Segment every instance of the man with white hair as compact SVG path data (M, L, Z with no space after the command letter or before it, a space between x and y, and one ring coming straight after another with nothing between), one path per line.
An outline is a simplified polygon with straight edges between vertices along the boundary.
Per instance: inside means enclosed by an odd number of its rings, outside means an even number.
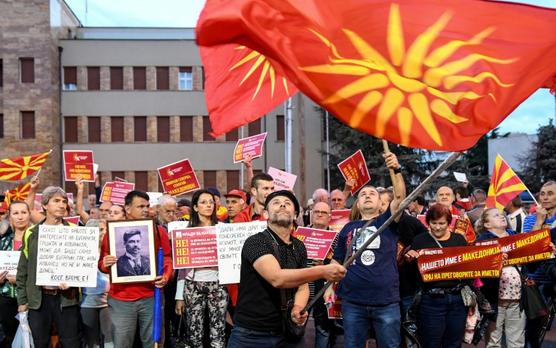
M178 205L177 201L172 195L165 194L158 198L157 213L157 220L160 225L167 229L169 223L178 219Z
M312 196L314 204L315 203L320 202L324 202L328 203L329 201L329 194L327 190L323 188L319 188L315 190Z

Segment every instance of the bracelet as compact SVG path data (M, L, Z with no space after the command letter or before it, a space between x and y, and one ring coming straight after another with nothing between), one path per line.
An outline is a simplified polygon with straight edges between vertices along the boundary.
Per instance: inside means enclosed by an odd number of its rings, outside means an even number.
M398 174L402 173L402 168L400 167L398 168L397 168L393 170L394 174Z

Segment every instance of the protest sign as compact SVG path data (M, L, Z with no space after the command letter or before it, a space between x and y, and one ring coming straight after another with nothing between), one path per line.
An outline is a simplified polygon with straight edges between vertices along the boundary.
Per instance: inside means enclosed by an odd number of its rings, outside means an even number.
M17 268L19 260L20 255L20 251L0 251L0 272L8 271L8 275L16 275Z
M93 163L93 168L94 178L96 181L97 173L99 168L99 164L95 163Z
M180 224L172 224L168 225L172 235L173 269L190 268L215 267L218 265L216 239L216 226L187 228L180 228Z
M342 209L340 210L332 210L331 212L331 216L329 224L329 228L334 231L338 231L338 232L349 222L349 218L351 211L350 209Z
M233 159L234 163L239 163L243 161L248 155L252 159L257 158L262 156L262 151L267 132L259 134L245 138L239 139L235 146L234 151Z
M343 318L341 308L341 302L342 304L341 298L337 297L334 302L325 303L327 310L327 314L329 319L341 319Z
M228 284L239 283L240 279L241 255L241 251L244 243L247 238L265 229L267 225L266 221L254 221L254 222L227 224L218 223L216 236L218 252L219 284Z
M503 253L507 253L507 258L504 262L504 265L512 265L523 264L540 261L552 258L552 251L550 231L547 229L542 229L533 232L517 234L505 237L485 241L476 243L476 245L499 245Z
M275 191L282 190L288 190L292 191L296 181L297 176L293 174L283 171L273 167L269 167L268 173L273 179L275 187Z
M326 257L335 238L338 232L334 231L315 229L314 228L298 227L294 234L295 237L304 243L307 251L307 258L315 260L322 260Z
M96 283L99 252L99 231L98 227L86 227L55 225L55 226L43 224L39 226L36 278L36 286L59 286L62 282L72 287L95 287Z
M80 177L84 182L94 182L94 176L95 178L94 170L93 151L85 151L67 150L63 151L64 172L65 180L68 181L76 181L76 179Z
M419 251L420 255L418 259L418 268L424 282L438 281L460 279L487 278L499 278L502 265L502 253L499 245L489 245L485 246L471 246L425 249Z
M157 192L147 192L147 194L149 197L149 203L151 207L152 207L159 204L158 203L159 198L163 196L163 193Z
M359 150L352 155L338 164L338 167L342 175L346 181L353 179L355 180L355 185L350 189L353 196L361 188L370 181L370 177L366 163L363 155L361 150Z
M200 188L200 186L195 173L189 160L185 159L159 168L157 169L165 192L170 195L174 196L189 192Z
M125 201L125 197L129 192L134 190L136 184L132 183L117 181L112 182L106 182L103 187L102 192L100 197L100 201L103 202L109 201L113 203L113 204L124 205Z

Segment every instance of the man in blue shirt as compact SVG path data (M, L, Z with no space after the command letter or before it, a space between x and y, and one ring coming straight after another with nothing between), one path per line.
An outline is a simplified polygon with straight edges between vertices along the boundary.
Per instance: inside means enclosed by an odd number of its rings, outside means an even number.
M346 277L340 282L337 289L338 295L342 300L342 311L344 327L344 341L346 347L364 347L370 324L374 327L378 347L400 347L400 333L399 280L396 261L396 255L398 236L397 227L395 223L384 230L347 269ZM365 242L398 208L406 193L401 168L395 155L391 153L384 154L387 167L394 171L394 199L384 213L380 215L381 203L379 193L374 186L365 186L359 191L356 203L361 215L361 220L352 221L345 226L339 234L332 262L342 264L345 258L355 253ZM329 301L335 296L331 286L324 295L325 301ZM360 228L369 220L373 221L364 231Z
M539 200L540 206L538 206L535 215L527 215L524 221L524 232L528 232L544 228L549 228L556 227L556 181L547 181L541 188L539 195Z

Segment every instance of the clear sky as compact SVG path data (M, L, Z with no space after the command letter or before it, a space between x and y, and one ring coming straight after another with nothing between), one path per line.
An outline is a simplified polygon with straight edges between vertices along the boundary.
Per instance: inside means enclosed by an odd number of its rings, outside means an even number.
M163 27L194 27L205 0L65 0L81 21L84 26ZM536 92L524 102L500 124L500 132L523 132L531 134L536 133L538 126L547 124L550 118L554 119L556 114L555 99L545 88ZM514 0L514 2L530 3L541 6L556 8L556 0Z

